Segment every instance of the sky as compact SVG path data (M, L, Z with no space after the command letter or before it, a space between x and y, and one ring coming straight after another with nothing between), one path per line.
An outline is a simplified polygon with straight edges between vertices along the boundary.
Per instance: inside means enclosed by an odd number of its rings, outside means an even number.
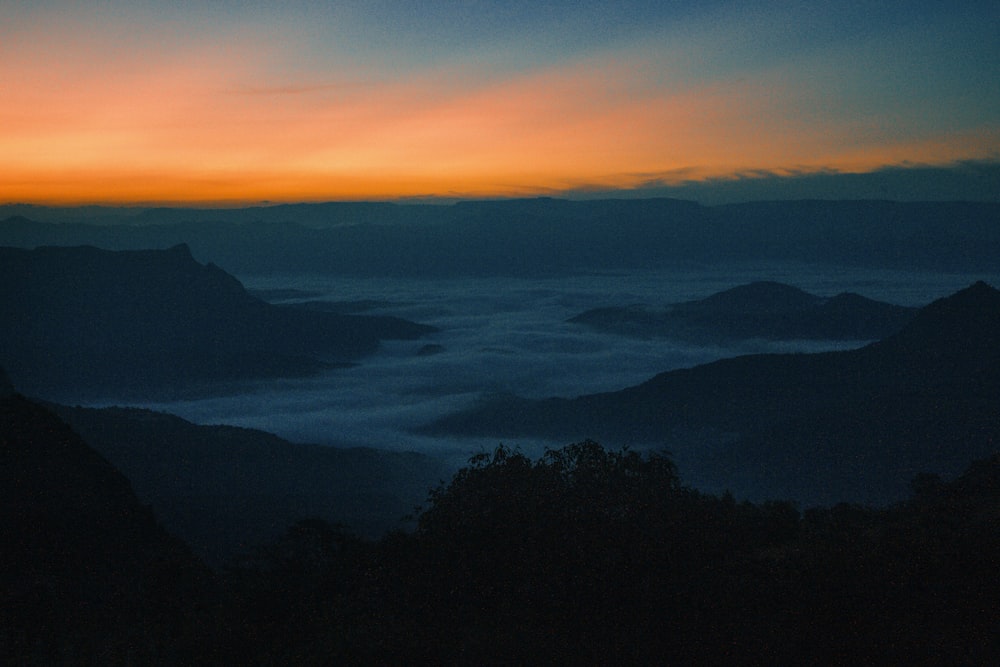
M0 203L79 204L89 203L226 204L351 199L470 198L618 192L642 193L698 184L944 168L1000 162L1000 10L996 2L930 1L725 2L720 0L614 2L365 1L35 2L0 0Z

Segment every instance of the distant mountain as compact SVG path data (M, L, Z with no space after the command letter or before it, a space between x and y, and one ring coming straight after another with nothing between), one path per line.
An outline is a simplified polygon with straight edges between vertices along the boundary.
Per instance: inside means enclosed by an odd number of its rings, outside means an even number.
M816 296L791 286L773 282L757 282L723 291L700 300L678 303L658 309L643 306L609 307L588 310L567 320L600 330L632 336L672 338L701 341L726 341L752 339L782 340L805 339L840 340L875 340L896 332L911 319L916 309L871 300L853 293L842 293L830 298Z
M321 518L332 523L341 523L359 535L374 538L388 531L405 527L402 519L426 500L428 491L453 472L436 459L418 453L294 444L266 432L228 426L200 426L171 415L146 410L117 408L93 409L52 405L52 409L99 452L127 476L143 502L149 503L168 529L181 538L212 565L220 565L252 547L276 539L281 532L301 518Z
M443 418L427 428L436 433L489 435L508 439L528 435L567 441L590 437L606 443L666 446L675 453L685 479L710 490L730 489L744 496L793 498L804 503L827 503L848 500L882 503L903 497L908 481L922 471L955 475L968 460L991 456L1000 437L997 400L1000 395L1000 292L982 282L921 309L909 324L892 336L858 350L818 354L750 355L660 374L640 385L619 391L578 397L531 400L508 396L491 399L468 411Z
M386 202L329 202L331 203L286 204L225 208L155 207L151 208L103 206L56 207L22 204L0 204L0 218L21 217L46 222L61 223L84 223L103 226L118 225L154 226L203 221L211 221L240 224L253 222L284 223L292 221L313 227L334 226L344 224L397 222L427 215L444 206L431 204L408 204L402 206Z
M198 264L184 244L170 249L114 252L90 247L44 247L33 250L0 248L0 361L17 387L26 394L55 399L156 396L206 391L217 383L311 374L329 366L349 362L374 351L382 339L414 339L435 329L396 318L346 315L272 305L248 294L239 281L216 266Z
M188 662L177 641L192 628L181 618L194 612L207 590L208 571L180 541L167 534L133 493L128 481L52 412L15 394L0 399L0 599L0 660L6 664L146 664L172 653L178 662Z
M710 207L675 199L651 199L575 201L541 198L492 201L465 201L450 205L403 205L383 203L337 203L233 209L81 209L75 217L71 210L0 206L0 244L21 247L88 244L110 249L164 248L186 242L200 261L212 262L238 275L274 272L306 272L345 275L445 276L492 275L535 276L626 269L657 269L668 263L747 261L796 261L879 267L994 271L1000 251L1000 203L970 202L810 201L757 202Z

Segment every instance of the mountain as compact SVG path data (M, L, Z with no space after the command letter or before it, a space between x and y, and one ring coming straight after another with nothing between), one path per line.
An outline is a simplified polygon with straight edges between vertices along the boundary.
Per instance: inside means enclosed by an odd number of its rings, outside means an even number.
M411 452L295 444L263 431L227 426L199 426L172 415L140 409L112 408L98 409L52 405L52 409L129 479L142 502L150 504L167 529L190 545L200 557L213 565L222 565L252 547L274 539L285 529L300 519L319 518L346 526L352 532L372 538L406 526L401 519L426 500L428 490L452 472L435 458Z
M148 508L139 502L125 477L86 444L52 412L14 393L0 399L0 569L0 658L5 664L130 664L168 656L183 664L186 660L179 638L193 630L182 617L191 614L204 598L209 573L182 543L165 532Z
M1000 292L982 282L922 308L908 325L892 336L857 350L816 354L750 355L660 374L642 384L619 391L577 397L528 400L513 396L495 397L469 410L443 418L426 428L435 433L487 435L506 438L531 435L566 441L593 438L602 442L671 448L687 480L710 490L730 489L740 495L755 498L789 498L812 504L846 501L886 503L903 497L908 482L921 471L955 475L967 461L993 454L1000 431L996 402L1000 389Z
M980 202L797 201L758 202L711 207L676 199L617 199L581 201L541 198L491 201L464 201L449 205L404 205L381 203L337 203L233 209L49 209L38 207L0 207L0 244L27 248L46 245L93 245L108 249L164 248L186 242L200 261L212 262L238 275L286 272L376 276L565 275L599 271L657 269L665 264L718 263L734 261L789 261L860 266L965 271L993 271L1000 248L1000 204Z
M567 320L600 330L634 336L721 342L750 339L784 340L803 339L844 340L869 340L880 339L902 328L913 316L915 309L872 300L853 293L842 293L830 298L823 298L782 283L762 281L732 288L700 300L678 303L659 309L638 306L597 308L586 311Z
M194 260L187 245L178 245L168 250L110 251L89 247L43 247L32 250L0 247L0 329L0 362L23 393L57 399L167 396L206 390L223 382L312 374L330 366L349 362L374 351L382 339L414 339L435 329L397 318L344 315L268 304L248 294L239 281L212 264L202 265Z

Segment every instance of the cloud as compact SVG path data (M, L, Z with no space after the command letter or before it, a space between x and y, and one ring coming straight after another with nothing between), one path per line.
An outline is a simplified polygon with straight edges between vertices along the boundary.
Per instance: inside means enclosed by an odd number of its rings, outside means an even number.
M967 160L943 165L923 164L903 164L885 167L868 172L850 172L827 168L787 170L749 170L725 177L701 179L691 178L691 172L671 172L662 175L646 174L638 186L628 189L615 189L598 183L559 192L563 196L585 198L614 197L645 197L660 196L694 200L709 205L749 201L795 199L874 199L904 201L983 201L1000 202L1000 158L983 160Z
M715 267L711 270L665 269L661 272L608 276L580 276L530 280L510 279L413 280L380 278L365 280L329 279L330 299L388 302L383 311L437 325L442 331L427 340L389 342L379 353L352 368L333 371L316 378L263 382L245 394L148 406L203 423L226 423L268 430L298 442L426 451L461 464L472 453L498 445L498 438L457 439L416 436L411 431L439 417L468 406L487 393L508 392L530 397L567 396L618 389L644 381L660 371L691 366L738 353L818 349L816 343L782 344L753 343L725 349L653 340L638 340L590 331L564 322L569 317L591 307L636 303L657 304L703 297L729 287L761 279L778 279L825 296L848 290L909 305L920 305L968 284L968 276L918 275L893 271L839 270L832 274L823 267L773 266L763 267ZM513 444L534 452L564 444L518 438ZM310 276L301 285L288 276L289 287L323 287L322 277ZM445 349L437 355L421 356L416 353L426 343L438 343Z

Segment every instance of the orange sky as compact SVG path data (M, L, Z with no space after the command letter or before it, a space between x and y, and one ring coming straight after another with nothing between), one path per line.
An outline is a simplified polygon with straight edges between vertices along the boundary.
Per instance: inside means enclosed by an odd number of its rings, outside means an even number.
M631 188L653 179L669 183L755 171L868 170L901 163L945 164L959 160L997 158L1000 141L997 119L980 114L952 123L954 100L923 110L907 101L911 93L871 95L862 73L854 77L834 57L844 46L807 55L794 63L773 58L751 68L732 66L701 74L690 65L691 36L674 49L653 48L648 34L624 44L500 67L453 57L394 69L383 62L333 53L320 57L286 43L295 26L266 27L252 23L210 40L177 29L129 32L123 26L78 25L44 16L28 22L0 48L0 202L68 203L232 203L429 196L498 196L546 193L590 187Z

